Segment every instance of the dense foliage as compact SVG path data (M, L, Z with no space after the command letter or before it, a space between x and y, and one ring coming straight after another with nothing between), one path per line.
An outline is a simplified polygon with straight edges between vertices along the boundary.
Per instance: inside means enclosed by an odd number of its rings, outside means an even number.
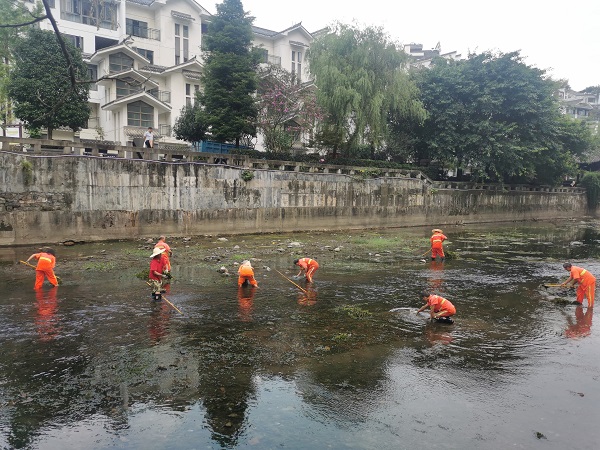
M407 56L396 43L391 41L381 28L368 27L364 29L353 26L338 24L331 32L315 40L311 46L309 53L310 69L318 89L318 99L326 114L320 135L322 145L332 147L334 154L340 149L346 157L360 144L367 143L374 154L389 137L388 117L392 114L400 118L409 118L422 121L426 114L419 97L417 88L404 70L407 66Z
M225 0L217 6L217 14L209 21L208 33L203 37L204 47L208 52L204 67L203 78L203 92L197 94L197 99L202 107L202 122L209 127L211 139L220 142L235 142L237 146L245 136L256 136L256 126L257 112L254 97L257 85L256 72L258 65L258 53L252 51L252 26L253 18L246 13L240 0Z
M14 62L10 72L8 84L8 93L14 104L14 114L33 128L47 127L49 139L55 128L63 126L68 127L75 131L86 125L90 112L88 104L89 84L84 82L72 86L69 74L69 68L64 64L57 64L57 61L65 61L56 37L53 32L30 28L25 35L17 40L13 50ZM87 77L87 66L82 62L81 52L68 42L67 47L78 78L84 81Z
M584 154L590 146L590 135L586 127L561 115L554 93L557 86L542 70L526 65L518 52L499 54L485 52L459 61L437 60L431 68L422 70L415 74L429 116L423 126L411 129L415 153L418 158L436 160L457 168L459 176L462 169L469 168L477 178L482 180L554 183L575 167L575 157Z
M197 105L183 107L172 129L177 139L180 139L189 142L197 142L205 139L207 128L203 121L204 119L201 108Z
M586 190L588 204L588 208L593 211L597 209L600 199L600 173L594 172L587 172L583 177L581 181L581 186L583 186Z

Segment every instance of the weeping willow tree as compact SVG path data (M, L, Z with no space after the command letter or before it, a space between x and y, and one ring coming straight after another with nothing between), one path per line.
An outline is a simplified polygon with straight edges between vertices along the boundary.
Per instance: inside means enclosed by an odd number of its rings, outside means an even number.
M376 27L361 28L343 24L336 24L328 34L324 35L313 42L308 54L311 72L318 88L318 101L328 115L322 129L323 143L332 147L334 155L340 150L347 154L358 145L369 145L373 153L384 144L389 132L388 120L391 114L397 119L403 117L421 123L426 118L426 112L420 100L417 87L409 78L406 70L408 58L398 44L392 41L382 28Z

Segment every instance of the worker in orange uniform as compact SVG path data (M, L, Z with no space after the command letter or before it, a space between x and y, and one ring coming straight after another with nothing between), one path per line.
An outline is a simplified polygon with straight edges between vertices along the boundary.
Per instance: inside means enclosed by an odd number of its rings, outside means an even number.
M44 278L47 278L50 283L54 286L58 286L58 281L53 270L55 266L55 252L52 248L46 247L41 252L33 254L25 261L28 262L34 258L38 260L36 268L36 279L34 287L35 290L41 289L43 284Z
M304 270L307 283L308 282L312 282L313 280L312 278L314 274L319 267L319 265L317 261L310 258L303 258L294 260L294 265L300 266L300 270L296 277L299 277Z
M440 256L442 261L446 258L443 249L443 241L448 239L443 233L441 229L433 229L432 231L433 235L430 239L431 245L431 260L435 260L438 255Z
M254 275L253 267L251 265L250 261L244 260L238 269L238 275L239 273L238 282L238 286L241 287L245 285L249 284L254 287L258 287L257 281L255 280Z
M158 301L162 300L163 282L166 277L164 269L165 269L165 262L161 255L166 251L162 248L155 247L150 257L151 259L149 273L149 280L148 284L152 287L152 297L154 301Z
M567 262L563 264L564 269L570 273L570 278L561 284L562 287L571 287L577 284L578 286L576 292L576 303L583 305L583 298L586 297L588 301L588 307L592 309L594 305L596 282L596 278L587 270L573 265Z
M167 278L171 278L170 276L171 268L170 257L172 253L170 246L166 242L166 236L160 236L158 242L155 244L155 248L163 249L164 251L162 257L165 263L165 271L167 275Z
M450 301L438 295L432 294L426 291L422 291L422 297L426 304L421 307L417 312L417 315L423 311L428 307L430 308L430 317L432 321L436 320L441 323L446 323L450 324L454 323L452 318L456 313L456 309Z

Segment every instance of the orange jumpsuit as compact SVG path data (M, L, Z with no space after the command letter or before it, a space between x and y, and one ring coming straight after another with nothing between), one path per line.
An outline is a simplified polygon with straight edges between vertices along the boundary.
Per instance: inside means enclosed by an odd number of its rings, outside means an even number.
M571 266L570 276L578 285L576 293L577 297L576 299L578 303L583 304L583 298L587 296L588 302L588 307L593 307L595 298L596 278L589 272L585 269L575 266Z
M155 248L163 249L165 250L162 255L162 257L165 261L165 270L168 272L172 271L171 270L170 258L169 256L171 251L169 245L160 239L155 245Z
M238 286L240 287L247 281L251 285L255 287L258 286L257 282L254 277L254 272L252 267L245 265L241 265L238 270L239 277L238 280Z
M304 269L306 272L306 280L309 282L313 282L312 277L316 271L319 267L319 264L314 260L310 258L302 258L298 260L297 265Z
M456 309L452 303L448 300L440 296L432 294L428 297L427 302L428 306L432 307L436 317L450 317L456 314Z
M35 290L41 289L43 284L45 276L53 286L58 286L58 281L54 273L53 269L55 266L55 257L48 253L41 252L33 255L38 261L36 268L36 279L34 287Z
M443 249L443 241L448 238L442 233L437 232L430 238L431 246L431 258L435 260L438 255L442 258L445 257Z

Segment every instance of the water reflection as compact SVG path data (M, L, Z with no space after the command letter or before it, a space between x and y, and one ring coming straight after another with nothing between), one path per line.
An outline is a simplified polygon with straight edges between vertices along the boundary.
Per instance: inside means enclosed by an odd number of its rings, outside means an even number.
M42 289L36 290L36 312L35 323L40 341L45 342L55 339L60 334L60 327L57 315L58 308L57 293L58 287L55 286L48 290Z
M237 293L238 303L238 309L240 320L244 322L250 322L253 320L252 317L254 298L257 289L253 286L240 286Z
M361 260L355 268L350 258L336 273L333 262L344 255L327 251L319 257L327 269L303 292L275 274L261 274L260 289L232 287L230 279L217 277L214 265L202 263L174 269L176 280L168 297L186 313L180 316L164 302L151 303L144 285L132 275L148 258L131 259L132 269L102 273L69 271L69 255L60 264L68 283L57 300L56 289L40 292L32 309L27 281L12 279L9 268L3 272L0 329L3 351L0 355L0 447L57 449L70 448L282 448L473 448L529 448L539 443L533 431L544 432L546 449L594 448L595 405L567 392L587 393L596 390L598 336L591 327L593 310L555 304L539 292L539 285L565 276L560 264L576 246L580 260L572 261L600 274L600 264L594 258L597 235L568 225L563 231L527 228L486 229L485 233L464 228L453 230L453 249L461 258L428 264L398 259L389 265ZM415 315L419 293L424 287L448 296L459 312L453 326L427 322ZM290 259L276 254L268 265L282 268ZM104 287L108 276L118 279L108 296ZM119 250L116 245L104 247L113 259ZM98 246L82 246L77 251L83 254ZM577 419L564 428L565 417ZM575 344L567 338L585 337ZM577 238L583 245L570 245Z
M585 314L582 306L579 305L575 308L574 315L565 314L567 321L567 326L565 330L565 336L568 338L580 338L589 336L591 332L593 313L593 308L586 308Z
M297 303L302 306L314 306L317 302L317 291L315 287L311 284L307 283L306 288L302 291L298 291L298 298Z

